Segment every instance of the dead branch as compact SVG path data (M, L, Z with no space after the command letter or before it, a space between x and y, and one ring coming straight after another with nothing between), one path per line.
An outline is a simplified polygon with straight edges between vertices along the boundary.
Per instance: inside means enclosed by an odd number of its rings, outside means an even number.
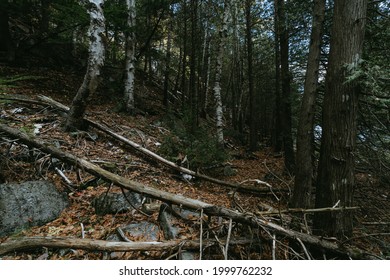
M222 207L186 197L156 189L152 187L130 180L108 171L82 158L77 157L72 154L63 151L37 139L33 139L21 131L14 129L0 123L0 131L10 136L31 147L36 148L61 160L81 168L87 172L129 190L163 201L174 204L183 206L185 208L192 209L197 211L202 209L205 214L212 216L219 216L229 218L237 222L248 224L255 227L259 227L279 235L285 236L293 240L298 238L303 242L312 246L344 256L348 256L354 258L362 258L363 252L357 249L352 249L341 247L337 243L328 241L320 237L310 235L284 228L267 220L258 217L251 213L240 213L228 208Z
M119 242L77 238L69 237L52 237L27 237L19 238L14 240L6 241L0 244L0 255L1 255L11 252L42 247L55 248L69 248L93 251L106 251L110 252L117 251L162 251L174 248L180 246L185 249L198 249L200 245L200 242L196 240L179 240L160 242ZM239 245L252 244L253 240L238 240L230 241L230 244ZM214 245L215 241L203 241L203 246L208 247Z
M327 212L347 211L356 210L360 208L358 207L338 207L336 208L331 207L327 208L321 208L309 209L293 208L285 210L269 211L256 211L255 214L264 216L271 215L278 215L288 213L308 213Z

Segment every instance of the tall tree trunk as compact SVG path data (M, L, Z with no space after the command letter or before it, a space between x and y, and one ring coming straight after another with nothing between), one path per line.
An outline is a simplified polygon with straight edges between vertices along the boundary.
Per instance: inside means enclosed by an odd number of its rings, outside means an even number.
M252 25L251 12L253 0L246 0L245 3L246 30L247 52L248 74L249 103L249 149L252 151L256 151L258 147L257 146L258 139L257 135L256 118L256 110L257 106L256 101L254 90L253 67L253 52L252 29Z
M292 127L291 98L291 74L289 70L289 34L287 24L286 12L285 7L285 0L278 0L278 13L280 28L280 52L281 74L282 89L281 108L281 125L283 141L283 147L284 155L285 167L288 172L292 173L294 172L295 158L293 146Z
M187 82L187 67L188 49L187 44L188 30L188 26L187 19L188 13L187 0L183 0L182 8L183 10L183 15L182 24L183 22L182 30L183 34L182 35L182 53L181 74L181 78L180 87L182 95L181 97L182 101L182 106L184 107L186 103L187 95L188 97Z
M239 125L238 123L240 107L239 109L240 102L239 101L242 92L241 87L241 69L240 46L240 38L239 29L240 27L238 19L239 14L238 5L237 1L232 1L232 8L233 34L233 56L232 79L232 124L234 129L238 130Z
M311 204L311 190L313 186L313 173L314 165L313 158L314 120L319 70L322 31L325 13L325 8L326 0L315 0L314 3L311 35L304 90L299 118L299 122L297 136L297 141L296 164L294 190L292 200L292 206L296 208L310 208Z
M217 56L216 67L215 81L214 88L214 96L216 103L216 132L218 144L220 147L224 147L223 123L223 110L221 92L221 79L223 63L224 46L225 40L228 34L228 30L229 10L230 9L229 4L229 0L224 0L224 8L222 25L219 31L219 36Z
M126 54L125 69L124 92L124 99L127 113L133 114L135 109L134 90L135 70L135 46L136 42L134 29L136 22L135 24L136 19L135 0L126 0L127 14L128 18L127 19L127 26L128 30L126 36Z
M204 72L204 91L203 89L204 94L202 108L203 114L206 115L207 109L209 102L210 79L211 57L211 38L209 32L207 30L207 34L208 38L206 40L207 49L205 50L206 54L206 56L204 62L204 68L203 66Z
M323 109L323 131L316 196L316 207L331 207L337 204L339 208L353 206L354 170L354 153L356 144L357 130L356 120L359 94L359 88L356 80L348 80L348 76L356 70L360 61L363 45L367 5L367 0L336 0L335 3L330 45L330 52ZM347 211L336 213L317 213L314 217L314 229L320 235L335 236L340 239L351 236L353 228L353 214Z
M190 100L191 116L191 133L194 133L198 125L198 101L197 78L197 70L196 66L197 62L198 33L198 0L190 0L191 16L191 38L190 63L190 68L189 91Z
M65 123L65 131L71 131L77 129L85 129L85 124L83 120L88 101L89 96L95 93L99 83L99 77L101 73L101 68L104 64L105 50L104 42L102 36L105 31L105 20L102 8L105 0L90 0L84 2L90 15L90 26L88 32L90 40L88 64L85 76L82 84L72 102L68 116Z
M203 17L206 18L204 25L202 26L204 31L203 41L202 54L202 58L200 64L200 75L201 79L199 96L200 98L199 105L201 112L201 116L204 117L206 116L206 111L208 103L209 78L210 68L210 43L211 35L210 37L209 19L208 21L209 14L208 10L204 3L201 3Z
M281 152L283 147L283 140L281 126L281 82L280 59L280 35L281 31L280 27L279 8L278 0L274 0L274 37L275 67L275 99L273 113L273 118L272 141L272 145L275 152Z
M173 16L171 12L169 12L169 18L167 40L166 52L165 65L164 76L163 99L163 103L165 107L168 107L169 103L169 88L170 72L171 52L172 39L173 25ZM170 6L169 9L171 9Z

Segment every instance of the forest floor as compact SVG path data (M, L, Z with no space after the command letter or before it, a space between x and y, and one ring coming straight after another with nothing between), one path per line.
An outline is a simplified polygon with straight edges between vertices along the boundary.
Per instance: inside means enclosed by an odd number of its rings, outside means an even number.
M233 202L231 191L226 187L199 180L190 182L182 180L170 169L149 159L117 142L108 136L92 129L85 134L75 134L65 133L61 127L63 117L39 105L14 103L0 103L2 123L32 132L35 124L40 123L39 132L35 135L46 142L58 142L62 149L94 162L109 166L114 173L149 186L209 203L230 208L238 207L244 211L251 212L262 211L268 206L278 209L286 209L294 178L283 173L283 158L264 145L258 153L246 153L246 148L230 138L227 149L230 155L228 162L238 173L226 177L221 170L214 171L211 175L223 180L239 183L244 181L257 179L266 181L273 186L274 193L260 195L240 193L235 193ZM40 162L21 160L18 154L24 153L22 145L13 150L3 171L7 182L20 182L29 180L44 179L54 182L58 189L68 193L70 206L64 210L59 218L43 226L31 228L9 237L0 238L1 242L17 237L28 236L62 236L81 237L81 222L84 228L85 238L103 240L119 226L134 221L147 220L153 222L157 219L157 213L148 217L134 211L115 215L98 216L91 205L92 200L97 196L106 192L110 186L106 183L95 186L86 184L94 176L82 171L78 173L73 167L63 164L61 169L68 179L81 188L70 189L58 173L44 165L44 157ZM163 122L165 109L161 106L162 95L160 90L143 80L136 85L136 94L143 97L138 102L146 113L133 116L116 112L120 95L112 92L109 86L103 87L98 95L93 97L87 109L87 117L104 124L125 137L157 153L159 145L170 132ZM379 258L386 259L390 258L390 187L382 184L369 174L361 173L356 175L355 205L361 208L355 211L355 235L347 242ZM83 74L42 68L25 68L0 66L0 77L17 75L31 77L15 83L15 87L3 88L3 93L21 94L33 97L40 94L48 96L68 106L82 81ZM104 259L103 253L80 250L72 250L65 253L61 250L42 248L3 255L0 259ZM248 250L238 246L231 249L230 259L271 259L271 239L262 250ZM167 252L158 252L151 254L130 252L120 257L124 259L158 259L170 257ZM277 251L277 259L292 259L281 237ZM199 239L199 228L187 226L187 230L181 235L188 239ZM222 253L217 250L209 254L208 258L223 258ZM111 191L121 192L118 187L112 186ZM229 221L223 221L221 225L227 225ZM7 143L1 143L3 150Z

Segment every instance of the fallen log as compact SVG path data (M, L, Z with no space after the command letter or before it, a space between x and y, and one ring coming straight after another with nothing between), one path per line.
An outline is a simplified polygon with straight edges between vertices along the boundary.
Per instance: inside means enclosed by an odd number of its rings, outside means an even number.
M19 238L14 240L6 241L0 244L0 256L10 252L31 249L42 247L55 248L69 248L93 251L104 251L108 252L121 251L162 251L179 247L183 249L199 249L201 242L198 240L178 240L159 242L119 242L77 238L69 237L50 237L27 237ZM253 244L253 240L243 239L241 240L237 240L229 241L230 245L238 245ZM217 241L203 240L202 243L203 248L209 247L217 244Z
M242 213L223 207L211 204L198 200L193 199L156 189L152 187L130 180L108 171L82 158L77 157L72 154L51 146L44 142L32 138L20 131L2 124L0 124L0 131L29 146L50 154L58 159L76 166L98 177L129 190L163 201L181 206L190 209L200 211L210 216L219 216L229 218L237 222L248 224L252 226L262 228L268 232L270 231L275 234L284 236L292 240L298 239L307 244L345 257L358 258L362 258L364 252L360 250L356 249L345 248L335 243L316 236L310 235L284 228L278 225L256 216L252 213Z
M169 249L179 245L181 241L153 242L118 242L98 240L89 239L83 238L85 239L66 237L25 237L9 241L0 244L0 255L2 255L11 252L41 247L56 248L68 248L88 250L105 251L157 251ZM194 248L194 243L187 242L187 246L191 247L191 244Z

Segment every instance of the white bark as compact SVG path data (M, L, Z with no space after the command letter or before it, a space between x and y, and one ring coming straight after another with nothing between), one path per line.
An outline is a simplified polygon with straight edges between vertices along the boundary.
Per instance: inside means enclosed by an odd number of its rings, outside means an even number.
M89 59L88 66L89 74L92 78L89 87L90 93L95 93L98 83L95 79L100 76L100 72L101 68L104 64L105 54L105 46L102 35L105 33L105 19L102 7L105 0L89 0L89 3L92 4L88 10L90 17L91 23L89 29L90 44L89 49Z
M65 124L65 129L69 131L76 129L84 129L83 118L87 105L87 100L89 96L94 94L98 86L99 82L100 70L104 64L105 56L105 46L103 37L105 33L105 19L102 7L104 3L104 0L86 0L81 2L85 5L90 16L90 24L88 32L89 40L90 38L88 63L86 73L82 84L72 102L71 109Z
M223 110L221 92L221 78L223 62L224 44L226 36L227 38L228 32L229 8L229 0L226 0L224 10L222 27L219 31L219 37L220 35L219 41L217 57L215 82L214 89L214 96L216 103L216 129L218 144L222 146L224 145L223 126Z
M133 113L135 108L134 99L134 91L135 69L135 43L136 43L134 30L136 18L135 0L126 0L127 10L128 15L127 22L128 26L127 26L129 30L126 36L126 55L125 70L124 93L124 98L127 112Z

